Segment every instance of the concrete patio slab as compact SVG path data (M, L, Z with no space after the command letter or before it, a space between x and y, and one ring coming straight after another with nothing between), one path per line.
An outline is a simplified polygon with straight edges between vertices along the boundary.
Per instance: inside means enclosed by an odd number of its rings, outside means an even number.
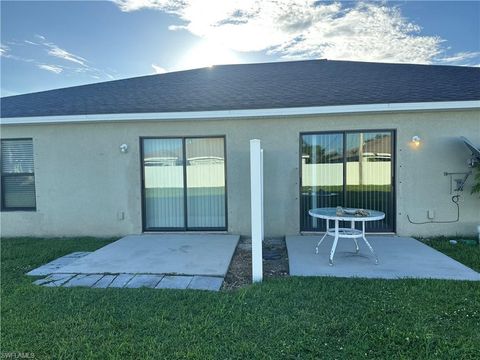
M163 276L164 275L152 275L138 274L133 277L128 283L125 287L126 288L139 288L144 287L151 288L155 288L160 281L162 280Z
M146 234L127 236L63 267L54 271L60 273L93 274L137 273L146 274L169 274L192 275L225 276L235 249L239 239L239 235L205 234Z
M91 287L104 276L100 274L93 274L87 275L79 274L71 279L61 286L66 287Z
M289 259L290 275L297 276L323 276L377 278L391 279L404 278L423 278L480 281L480 274L447 256L424 244L412 238L392 236L366 236L379 257L379 264L375 265L373 257L363 241L359 240L360 252L356 255L353 240L349 239L339 239L333 266L329 266L328 258L333 241L332 237L327 237L319 248L319 254L315 254L315 247L321 236L287 236L286 241Z
M33 282L34 284L39 285L50 287L59 287L61 286L75 276L74 274L64 274L58 273L60 274L52 274L43 279L40 279Z
M160 282L156 287L156 289L187 289L188 285L189 285L193 278L193 276L172 276L166 275Z
M116 275L104 275L103 277L92 286L92 288L107 288L113 281L116 277Z
M110 284L108 287L111 288L123 288L134 276L134 274L119 274L119 275L115 277L115 278Z
M92 252L75 252L56 259L48 263L30 271L25 275L34 276L43 276L51 274L61 268L65 266L70 264L78 259L84 257Z
M218 277L202 276L194 276L187 289L204 290L215 291L219 291L223 283L223 278Z

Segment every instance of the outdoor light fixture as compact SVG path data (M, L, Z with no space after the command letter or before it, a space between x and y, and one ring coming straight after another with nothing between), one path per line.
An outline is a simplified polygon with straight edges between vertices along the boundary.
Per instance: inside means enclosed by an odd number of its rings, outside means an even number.
M120 147L120 151L123 153L127 153L128 149L128 145L126 144L121 144Z
M412 144L416 147L420 146L421 140L421 138L419 136L415 135L414 137L413 135L411 142L412 140Z

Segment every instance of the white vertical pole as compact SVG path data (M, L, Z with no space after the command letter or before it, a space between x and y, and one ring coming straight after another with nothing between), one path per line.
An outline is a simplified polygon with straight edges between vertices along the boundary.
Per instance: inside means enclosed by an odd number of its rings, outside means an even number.
M260 174L261 190L261 230L262 228L261 235L261 239L263 243L264 237L264 180L263 176L264 172L264 156L263 158L264 152L262 148L261 150L261 170Z
M252 239L252 278L253 282L258 282L262 281L263 275L262 249L263 217L263 201L262 197L263 193L262 185L262 153L260 140L254 139L250 141L250 160L251 182L251 217Z

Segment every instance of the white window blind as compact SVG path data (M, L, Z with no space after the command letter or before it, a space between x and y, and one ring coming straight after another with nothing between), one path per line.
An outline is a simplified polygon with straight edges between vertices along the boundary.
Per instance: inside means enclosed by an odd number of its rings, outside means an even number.
M0 148L1 152L1 196L2 210L35 210L36 206L34 165L33 154L33 144L32 139L2 139Z

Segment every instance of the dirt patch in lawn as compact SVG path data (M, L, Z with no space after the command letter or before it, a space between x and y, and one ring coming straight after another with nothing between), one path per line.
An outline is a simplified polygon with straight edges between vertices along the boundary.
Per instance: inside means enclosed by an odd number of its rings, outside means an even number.
M252 276L251 239L246 237L242 237L239 242L235 251L222 287L223 290L234 290L248 285L252 283ZM285 240L284 238L270 238L264 240L263 247L263 272L264 278L283 277L289 276L288 257Z

